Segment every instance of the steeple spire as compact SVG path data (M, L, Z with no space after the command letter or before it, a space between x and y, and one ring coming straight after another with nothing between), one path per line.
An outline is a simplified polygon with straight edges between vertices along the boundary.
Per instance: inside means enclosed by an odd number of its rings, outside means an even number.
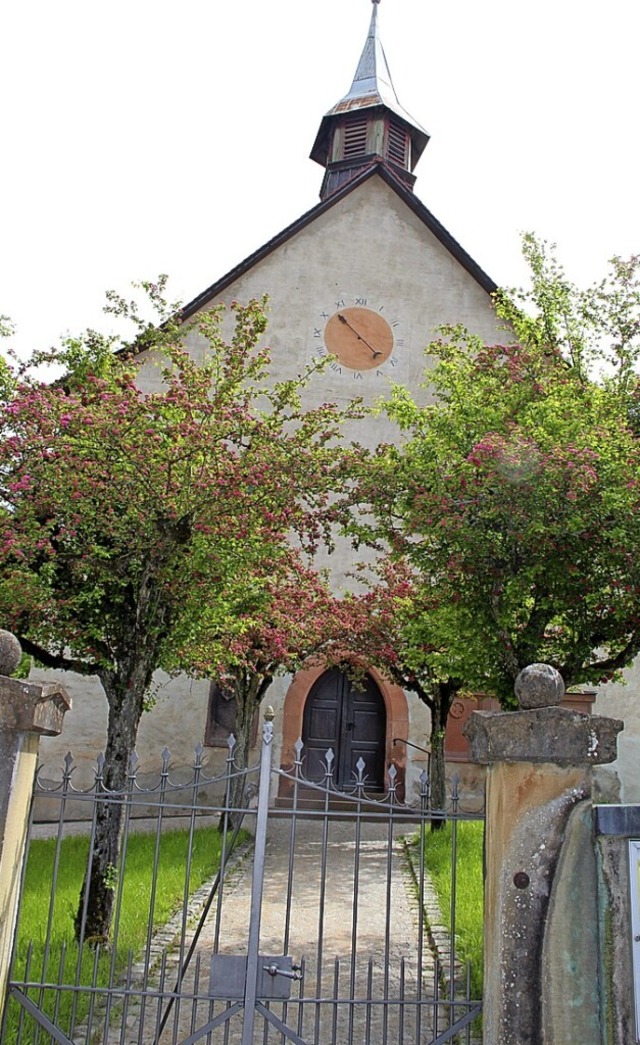
M410 188L415 180L412 172L429 140L429 135L401 106L397 97L378 29L378 6L381 0L373 0L369 30L350 90L324 117L311 153L311 158L327 168L320 195L324 199L378 157L387 162Z
M349 99L367 101L375 97L382 101L392 100L394 106L399 106L399 102L394 88L385 53L379 36L377 12L380 0L372 0L373 7L368 35L365 44L350 90L343 100Z

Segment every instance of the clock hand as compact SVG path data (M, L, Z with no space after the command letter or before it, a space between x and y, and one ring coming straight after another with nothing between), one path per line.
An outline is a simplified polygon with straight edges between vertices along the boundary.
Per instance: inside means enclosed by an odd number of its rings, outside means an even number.
M338 312L337 317L340 322L348 327L356 336L372 353L374 359L382 355L382 352L374 349L370 343L356 330L343 314L339 313Z

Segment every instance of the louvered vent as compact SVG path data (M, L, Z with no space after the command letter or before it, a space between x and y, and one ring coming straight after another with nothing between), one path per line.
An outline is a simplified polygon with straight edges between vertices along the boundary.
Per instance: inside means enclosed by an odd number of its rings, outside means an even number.
M406 167L407 133L404 128L395 123L390 123L388 130L388 158L402 167Z
M366 151L367 127L367 121L365 117L350 121L346 125L344 131L344 159L365 155Z

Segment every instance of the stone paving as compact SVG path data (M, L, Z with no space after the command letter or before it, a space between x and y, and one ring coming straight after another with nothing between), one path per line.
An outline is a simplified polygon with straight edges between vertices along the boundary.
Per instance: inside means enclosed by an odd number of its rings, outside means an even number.
M289 882L289 825L281 820L271 820L267 844L260 950L265 955L283 955L287 913L289 917L287 954L304 967L304 982L294 983L290 1002L270 1002L271 1011L307 1045L368 1045L413 1043L432 1040L433 1006L398 1005L400 999L410 1000L433 995L434 961L425 937L421 977L417 969L418 907L414 883L408 867L401 829L396 828L390 859L386 826L363 823L360 844L356 851L351 823L332 823L326 843L326 868L322 877L322 824L310 820L298 821L292 878ZM213 909L198 943L197 950L159 1045L187 1040L223 1009L227 1003L201 999L208 991L215 927ZM232 873L224 891L219 928L219 952L224 955L246 955L251 895L252 861L249 854ZM128 1006L125 1023L114 1021L107 1045L157 1045L157 1003L150 998L141 1011L139 999ZM157 941L157 957L168 946L170 956L164 968L165 989L173 987L178 970L177 926L168 925ZM198 1040L215 1045L239 1045L242 1033L242 1012ZM283 1043L286 1039L259 1014L255 1015L254 1044ZM161 971L157 966L148 985L157 988ZM354 894L354 863L358 858L357 890ZM303 998L324 1000L298 1003L299 990ZM290 885L292 902L288 911L286 900Z

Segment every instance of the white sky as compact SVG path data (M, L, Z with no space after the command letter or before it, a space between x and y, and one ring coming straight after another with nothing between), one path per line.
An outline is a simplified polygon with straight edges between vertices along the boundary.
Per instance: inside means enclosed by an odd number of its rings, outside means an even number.
M62 332L100 323L104 289L126 290L130 281L169 272L174 296L188 301L317 202L323 170L307 158L323 113L348 91L365 40L371 9L367 0L115 0L34 0L3 4L0 13L0 96L3 100L0 176L0 310L18 323L20 351L50 343ZM498 284L523 283L518 233L530 229L557 244L570 276L585 283L602 274L610 255L640 253L639 102L640 3L636 0L439 0L382 0L379 10L381 34L400 102L433 136L417 169L416 194Z

